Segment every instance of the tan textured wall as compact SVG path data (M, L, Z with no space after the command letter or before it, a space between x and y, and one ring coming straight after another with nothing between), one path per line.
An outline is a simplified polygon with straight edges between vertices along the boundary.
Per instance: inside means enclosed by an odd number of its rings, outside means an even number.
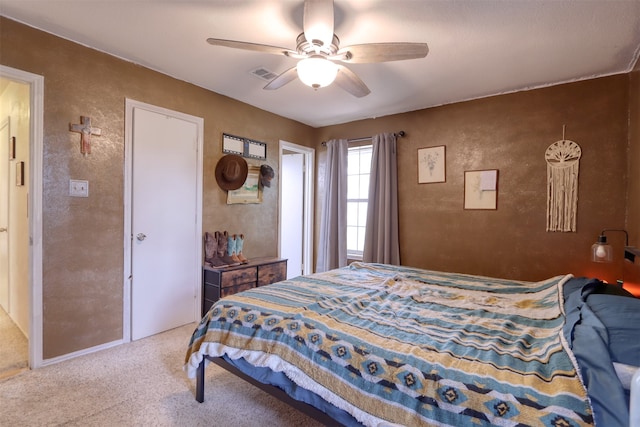
M278 211L277 176L271 188L265 191L263 204L247 206L226 206L226 193L218 188L214 175L215 166L221 155L221 134L225 132L268 143L267 162L278 172L278 143L280 139L304 145L313 131L307 126L260 110L192 85L115 58L0 17L0 64L42 75L45 80L44 108L43 287L44 359L54 357L120 339L122 335L123 280L123 182L125 97L204 118L204 166L203 229L242 232L247 236L244 251L247 257L277 255ZM102 137L94 137L91 156L83 157L79 150L79 135L68 131L69 122L78 123L81 115L91 116L93 125L102 129ZM68 197L68 179L89 179L90 197L85 199Z
M337 137L353 138L403 130L408 134L398 143L399 181L399 205L401 260L403 264L431 269L537 281L558 274L595 275L614 281L621 275L621 265L603 267L588 261L590 246L603 228L623 228L625 221L625 197L627 162L627 142L628 76L622 75L494 97L319 129L316 134L317 142ZM546 165L544 154L549 145L562 138L562 126L566 124L566 138L577 142L582 148L579 181L578 221L576 233L546 233ZM463 190L464 170L499 169L498 209L494 211L463 211ZM417 148L446 145L446 184L417 184ZM324 149L318 144L319 174L324 170ZM613 235L609 241L620 245L619 236ZM320 175L318 198L324 190Z

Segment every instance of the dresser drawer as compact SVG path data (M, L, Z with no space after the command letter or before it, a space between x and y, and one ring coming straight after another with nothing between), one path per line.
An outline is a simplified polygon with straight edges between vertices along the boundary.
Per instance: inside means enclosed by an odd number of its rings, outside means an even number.
M286 260L279 262L268 264L258 266L258 281L257 285L261 286L277 282L286 279L287 266L286 265Z
M220 297L220 288L216 285L210 285L212 284L205 283L204 288L203 286L204 295L204 299L213 301L217 301Z
M264 285L283 280L286 278L286 264L288 260L270 257L254 258L246 264L238 266L219 268L211 268L207 267L203 268L202 299L202 315L204 316L213 303L223 297Z
M221 297L223 297L247 290L252 289L255 287L255 282L250 282L252 283L246 283L233 286L229 287L225 287L221 288Z
M257 270L256 266L249 267L237 269L226 271L221 272L221 282L220 284L221 288L234 287L238 285L245 284L249 283L255 285L257 278Z
M201 316L204 317L214 303L214 301L208 300L204 300L203 299Z
M216 270L213 270L206 268L203 269L204 273L204 283L209 284L216 285L220 286L220 272Z

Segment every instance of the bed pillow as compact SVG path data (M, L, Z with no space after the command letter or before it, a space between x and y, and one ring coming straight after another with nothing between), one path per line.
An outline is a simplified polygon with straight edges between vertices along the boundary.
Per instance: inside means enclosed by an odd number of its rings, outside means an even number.
M640 299L632 297L622 296L618 294L590 294L587 299L587 303L591 309L601 321L607 329L609 340L609 349L613 363L614 362L622 363L640 367Z

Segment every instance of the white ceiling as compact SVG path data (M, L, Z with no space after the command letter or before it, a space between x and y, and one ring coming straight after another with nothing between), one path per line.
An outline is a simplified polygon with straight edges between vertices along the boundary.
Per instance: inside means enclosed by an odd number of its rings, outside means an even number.
M276 91L262 90L266 82L250 74L253 69L263 67L279 74L297 63L293 58L208 45L205 40L209 37L261 43L295 49L295 40L302 28L303 0L0 0L0 14L10 18L280 115L317 127L409 111L476 98L631 71L640 51L640 0L335 0L335 32L343 46L376 42L427 42L430 51L427 58L387 63L346 65L361 77L373 93L363 98L355 98L334 85L315 91L296 80Z

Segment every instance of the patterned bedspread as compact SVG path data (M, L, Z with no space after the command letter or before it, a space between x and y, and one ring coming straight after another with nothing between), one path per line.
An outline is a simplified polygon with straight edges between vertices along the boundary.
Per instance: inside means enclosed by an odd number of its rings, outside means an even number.
M353 263L348 267L281 282L224 298L214 305L193 334L185 359L187 374L192 378L204 355L242 357L257 366L266 366L284 373L295 382L350 413L365 425L427 425L574 426L593 425L593 417L584 387L576 371L574 359L563 343L562 285L572 276L561 276L535 283L513 281L376 264Z

